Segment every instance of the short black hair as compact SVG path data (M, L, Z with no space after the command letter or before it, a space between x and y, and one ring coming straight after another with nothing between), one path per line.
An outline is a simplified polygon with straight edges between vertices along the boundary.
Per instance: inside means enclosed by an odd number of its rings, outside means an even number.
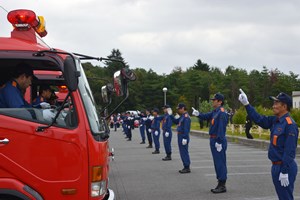
M52 90L50 86L48 85L40 85L39 90L39 95L41 95L43 91L44 91L48 90L52 92Z
M26 77L32 76L32 77L34 76L32 67L28 64L24 62L22 62L17 65L16 66L13 72L13 78L17 78L24 74L25 74Z

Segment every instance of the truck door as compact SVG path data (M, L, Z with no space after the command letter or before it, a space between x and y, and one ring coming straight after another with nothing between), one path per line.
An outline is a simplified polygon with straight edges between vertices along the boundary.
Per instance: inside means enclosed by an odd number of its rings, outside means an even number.
M0 140L2 141L0 144L0 177L7 177L18 180L32 188L46 199L64 199L68 197L71 199L82 199L88 199L87 189L88 181L88 173L82 172L88 172L87 159L87 145L85 133L85 129L76 124L71 124L65 123L64 117L68 116L70 109L66 109L56 125L44 130L43 132L36 132L38 126L45 125L45 120L43 116L45 110L39 109L30 109L20 108L18 109L0 109Z

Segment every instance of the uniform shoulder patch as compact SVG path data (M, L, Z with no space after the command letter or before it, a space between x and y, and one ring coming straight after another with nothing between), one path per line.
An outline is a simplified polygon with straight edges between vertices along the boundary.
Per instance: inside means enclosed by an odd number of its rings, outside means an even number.
M293 123L291 118L289 117L287 117L285 118L288 124L292 124Z
M14 80L12 83L13 88L14 87L18 86L17 85L17 84Z
M221 112L225 112L225 109L222 107L220 108Z

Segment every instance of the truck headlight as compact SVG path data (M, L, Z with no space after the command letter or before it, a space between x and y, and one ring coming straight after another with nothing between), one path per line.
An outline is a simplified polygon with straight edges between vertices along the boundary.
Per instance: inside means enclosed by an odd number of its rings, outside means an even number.
M95 197L100 196L104 194L105 194L106 190L106 182L107 181L103 180L99 182L95 182L91 183L91 197Z

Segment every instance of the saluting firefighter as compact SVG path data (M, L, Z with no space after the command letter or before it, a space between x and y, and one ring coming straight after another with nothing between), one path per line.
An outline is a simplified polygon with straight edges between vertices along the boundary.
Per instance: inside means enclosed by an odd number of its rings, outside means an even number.
M271 172L273 181L279 200L292 200L295 198L293 197L294 185L298 169L297 164L295 161L295 157L297 145L298 135L299 134L297 125L291 117L289 112L292 106L292 101L291 97L283 92L279 93L277 97L270 96L269 98L273 101L273 110L274 116L265 116L258 114L254 108L250 105L246 94L240 89L239 101L244 105L249 116L254 122L264 129L270 129L271 134L270 137L270 143L268 152L268 156L272 163L272 167Z
M223 107L224 101L224 96L220 93L216 93L212 99L212 105L214 109L213 111L205 114L201 113L193 108L193 112L192 114L203 120L210 120L210 126L209 130L210 140L210 147L214 163L216 175L217 181L218 179L218 184L215 189L211 189L211 193L221 193L226 192L227 169L226 158L227 142L226 137L226 127L228 123L228 116Z
M182 174L191 172L190 167L190 163L191 163L188 149L189 145L190 138L189 135L190 131L191 121L190 117L187 111L186 105L183 103L179 103L177 107L177 110L180 116L178 118L171 115L171 118L174 123L177 124L177 131L178 145L181 159L183 163L183 167L185 167L181 170L179 170L179 173L183 173Z
M155 151L151 153L154 154L158 154L160 153L159 148L160 150L160 144L159 140L160 134L160 119L158 115L159 111L159 109L158 108L154 108L152 112L154 119L152 121L151 128L151 132L152 134L155 147Z
M172 110L169 105L164 105L163 107L164 115L159 117L160 121L162 121L163 138L164 146L166 154L166 157L161 159L164 161L168 161L173 159L171 157L172 151L171 147L172 133L172 129L171 131L172 124L172 120L170 115L172 115Z

